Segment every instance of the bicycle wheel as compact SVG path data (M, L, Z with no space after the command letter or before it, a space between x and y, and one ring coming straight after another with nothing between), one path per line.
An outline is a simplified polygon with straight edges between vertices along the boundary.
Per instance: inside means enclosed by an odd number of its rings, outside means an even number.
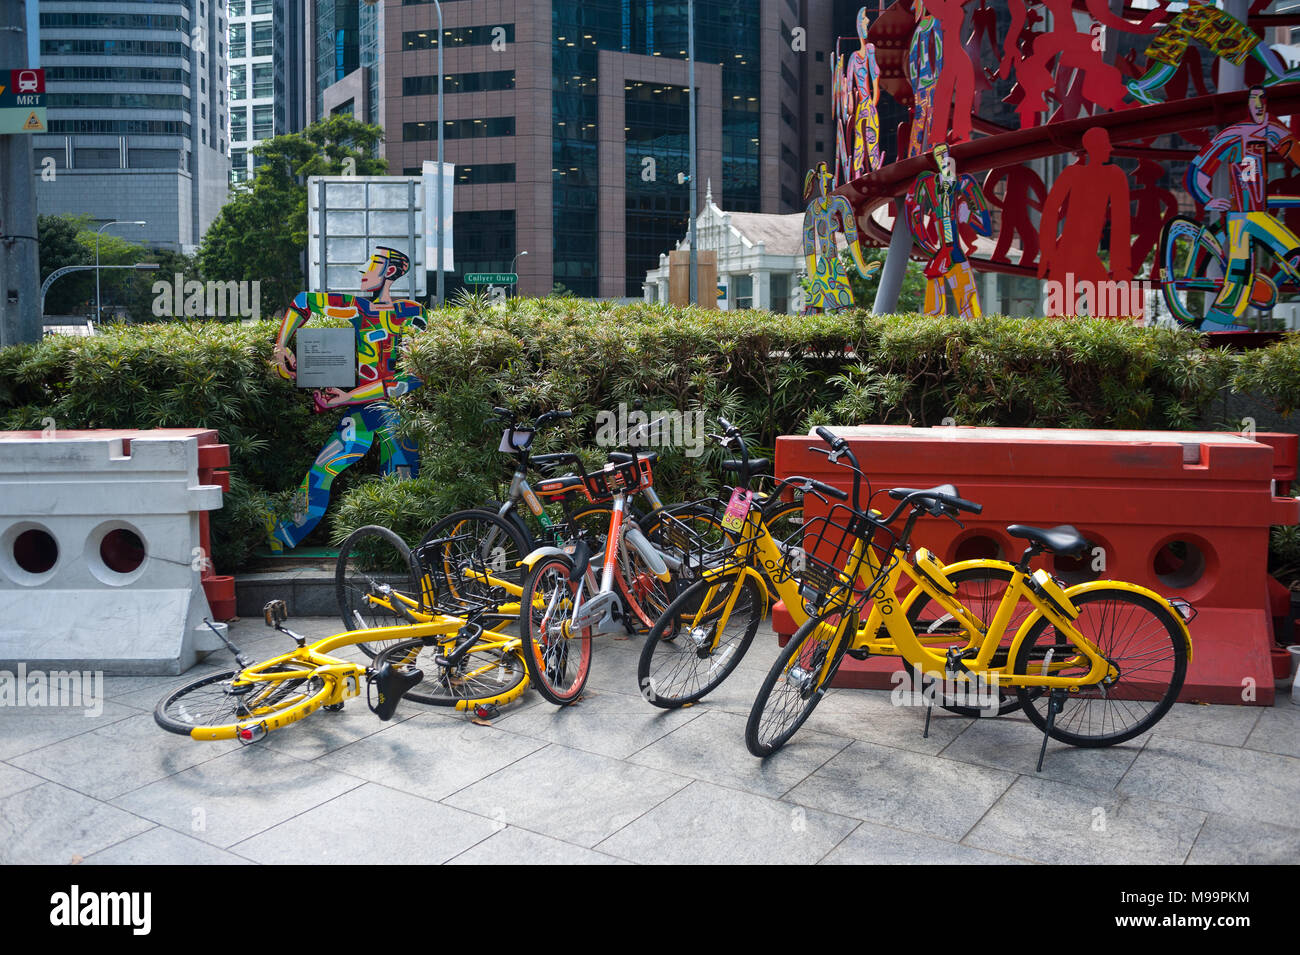
M1161 231L1157 261L1161 268L1161 291L1167 306L1178 321L1195 326L1200 324L1208 308L1222 288L1226 260L1218 233L1187 216L1175 216L1165 223Z
M335 573L336 595L344 628L349 631L405 625L412 620L398 609L418 609L420 591L411 569L409 548L392 530L376 525L367 525L355 530L341 546ZM371 657L395 640L356 644Z
M376 669L386 661L394 666L415 666L424 673L423 680L405 693L403 698L430 705L469 709L479 704L502 705L520 696L527 687L527 669L517 646L501 647L490 646L472 647L455 666L447 666L446 655L454 645L455 639L453 634L447 643L427 643L419 638L399 642L386 648L375 659Z
M437 560L446 581L447 593L438 594L431 581L421 580L421 608L431 613L438 598L443 598L446 612L455 612L468 603L515 604L519 598L508 590L471 577L465 571L480 567L494 578L520 588L526 573L520 563L530 550L530 544L514 523L491 511L480 509L467 509L449 515L436 523L425 536L419 549L420 563L426 566ZM436 548L430 547L430 542L446 538L455 538Z
M948 578L956 587L956 598L986 626L993 618L1013 574L1010 568L992 565L965 568L947 573ZM965 629L925 591L918 589L918 597L907 609L906 619L923 645L945 647L968 641L969 636ZM938 704L946 710L963 716L1004 715L1020 708L1019 696L1014 688L1000 688L996 713L974 706L955 703L950 695ZM1012 639L1034 607L1022 599L1014 609L999 647L994 653L990 666L1006 667ZM914 671L909 665L906 672L914 679Z
M571 631L569 622L579 581L572 578L572 562L564 555L541 558L533 567L524 584L524 594L521 600L520 630L522 653L530 679L544 698L558 706L575 702L581 695L589 673L591 658L591 633L589 627L576 632Z
M238 725L254 719L267 719L282 711L328 692L328 684L320 677L257 681L237 687L232 685L233 678L246 671L230 670L203 678L173 691L159 702L154 709L155 722L164 730L189 737L198 729L203 739L233 738ZM280 664L259 671L260 673L301 672L304 667Z
M1171 708L1183 684L1187 663L1187 647L1181 627L1167 607L1141 594L1118 588L1101 588L1070 597L1080 612L1073 624L1119 672L1113 679L1067 692L1063 709L1057 714L1050 736L1062 742L1081 747L1098 747L1118 744L1148 731ZM1017 675L1047 675L1080 677L1087 673L1092 662L1044 617L1031 628L1016 655L1012 672ZM1032 687L1019 687L1020 700L1030 721L1044 730L1051 693L1030 694Z
M834 609L806 621L792 637L768 673L757 695L747 721L745 733L746 746L753 755L763 757L769 756L786 743L809 716L827 690L851 639L848 632L850 623L855 617Z
M752 576L735 574L716 581L698 581L679 595L663 612L650 630L638 663L638 685L647 701L663 708L675 708L701 699L724 681L742 659L765 615L765 596Z
M633 546L625 540L616 557L619 571L616 579L624 601L627 622L638 629L649 629L673 600L678 592L676 580L670 575L669 580L661 580L651 569L644 556Z

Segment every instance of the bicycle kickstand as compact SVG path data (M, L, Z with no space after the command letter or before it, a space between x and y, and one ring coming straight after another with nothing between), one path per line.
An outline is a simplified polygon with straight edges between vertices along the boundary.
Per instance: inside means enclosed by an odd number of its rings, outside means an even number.
M1063 709L1065 697L1065 689L1057 688L1052 690L1050 694L1043 741L1037 765L1036 772L1041 772L1043 766L1048 740L1053 727L1056 714Z

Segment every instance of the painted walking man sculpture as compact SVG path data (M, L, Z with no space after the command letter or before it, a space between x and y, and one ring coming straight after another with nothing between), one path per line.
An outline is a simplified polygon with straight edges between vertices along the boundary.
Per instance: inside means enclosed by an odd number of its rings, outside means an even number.
M283 378L296 378L296 361L289 344L295 333L315 315L348 319L356 333L357 385L348 391L333 387L312 393L317 414L336 408L345 409L335 431L304 478L300 490L302 509L292 521L280 521L269 528L272 550L296 547L318 523L327 508L332 481L345 469L363 457L378 437L382 472L412 478L419 473L417 448L395 435L400 420L389 400L417 389L423 382L413 376L397 373L396 362L402 334L424 329L428 313L416 301L392 299L391 285L410 270L410 259L400 251L379 246L362 273L360 287L371 298L333 293L299 293L287 311L273 350L275 365Z
M835 238L836 233L843 234L857 270L865 278L871 279L880 271L881 263L866 263L863 257L856 221L851 204L842 196L829 194L830 175L824 163L819 163L805 177L804 200L808 202L804 219L804 250L810 283L810 291L807 304L808 310L821 309L827 311L854 305L850 282L839 261Z
M947 293L951 292L958 314L964 318L980 318L981 312L974 272L959 232L963 226L971 227L980 236L991 236L991 216L981 188L970 174L958 176L955 165L946 145L938 144L932 152L938 172L921 172L907 194L905 204L915 241L932 259L923 272L926 276L925 313L936 315L946 313Z

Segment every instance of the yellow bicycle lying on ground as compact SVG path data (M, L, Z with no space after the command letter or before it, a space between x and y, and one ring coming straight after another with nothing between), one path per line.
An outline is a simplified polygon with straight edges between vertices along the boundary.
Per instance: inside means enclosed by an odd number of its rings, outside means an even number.
M1091 546L1072 526L1045 529L1012 524L1007 532L1029 543L995 604L976 611L957 598L957 588L942 565L923 550L909 562L908 544L916 519L924 513L955 519L961 511L980 513L981 506L962 499L951 484L924 490L900 488L888 492L899 503L891 515L879 520L859 507L858 487L861 471L847 443L822 427L817 433L831 446L830 461L846 458L855 476L853 506L833 505L827 515L809 520L798 562L787 551L779 577L802 581L813 612L786 645L757 694L746 728L746 745L755 756L769 756L789 740L824 696L845 654L861 659L877 654L903 657L916 672L950 684L1013 688L1028 718L1045 734L1037 766L1041 770L1048 737L1080 747L1112 746L1148 731L1165 715L1181 690L1192 649L1187 623L1195 616L1191 607L1130 583L1101 580L1064 588L1044 570L1030 571L1030 560L1044 552L1076 556ZM925 644L902 609L896 592L906 574L953 625L941 633L951 644L945 649ZM1009 622L1022 602L1033 609L1005 643ZM908 510L904 531L896 535L890 528ZM868 603L872 604L864 626L860 618Z
M477 619L491 608L489 603L451 596L438 561L426 567L413 562L409 592L423 596L417 601L385 581L375 580L364 600L407 624L345 632L311 643L283 625L287 615L284 601L271 601L265 609L266 624L296 640L295 650L254 664L223 636L240 668L205 677L171 692L155 706L155 720L163 729L199 740L235 739L249 744L322 708L336 709L365 690L370 706L383 721L391 718L401 698L485 715L522 694L528 683L519 638L483 628ZM384 647L369 664L358 664L332 655L342 648L380 641ZM435 540L429 546L436 549L444 542Z

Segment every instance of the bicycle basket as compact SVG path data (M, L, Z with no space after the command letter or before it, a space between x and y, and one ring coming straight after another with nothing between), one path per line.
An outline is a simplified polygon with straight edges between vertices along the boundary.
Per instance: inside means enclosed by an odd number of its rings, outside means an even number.
M610 462L597 472L584 475L588 496L594 501L607 499L618 493L633 493L653 483L651 466L648 458L636 457L630 462Z
M516 569L504 567L504 560L495 560L474 535L462 534L427 541L411 550L412 571L420 585L422 609L426 612L439 612L456 615L470 615L496 609L501 604L514 599L499 583L504 573L517 573Z
M799 530L780 543L783 559L774 576L778 582L795 581L810 613L817 613L831 606L861 610L869 600L872 592L883 582L896 560L894 553L897 536L887 525L857 513L845 505L835 504L826 515L809 518Z
M737 551L756 537L759 531L752 522L746 522L739 532L726 531L721 524L728 506L726 501L711 498L697 501L657 513L651 536L652 542L663 551L682 561L682 575L691 580L705 570L714 569L738 560Z

